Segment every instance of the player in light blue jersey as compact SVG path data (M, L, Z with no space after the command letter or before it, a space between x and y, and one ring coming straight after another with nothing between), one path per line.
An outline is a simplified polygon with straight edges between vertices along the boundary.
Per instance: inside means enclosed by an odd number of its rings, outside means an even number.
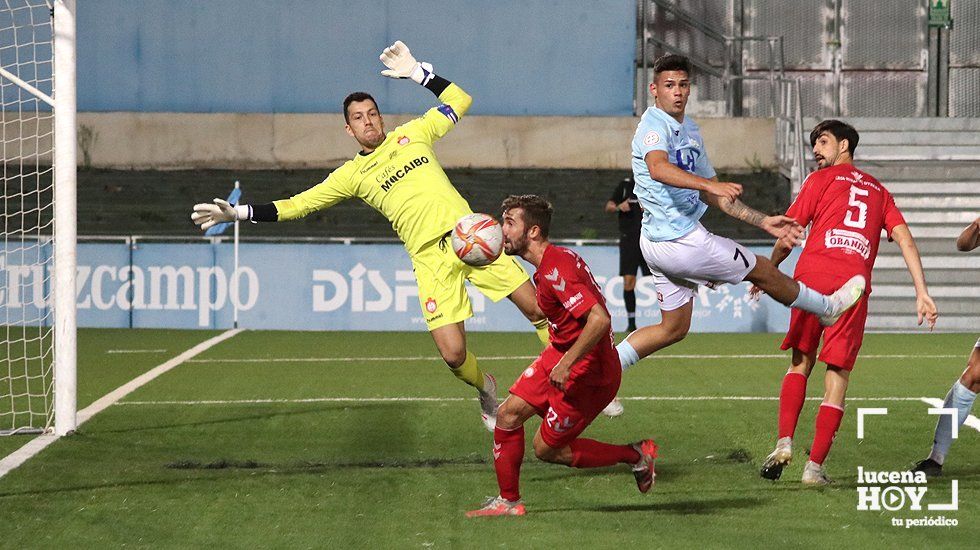
M951 446L955 431L966 422L970 415L980 389L980 339L978 339L968 359L967 366L958 380L954 382L943 403L942 409L956 409L956 417L950 418L946 415L940 416L935 429L933 446L928 457L916 464L912 471L924 471L928 477L941 476L944 460ZM956 247L959 251L968 252L980 248L980 216L963 230L956 242ZM957 427L954 431L953 422Z
M636 194L644 211L640 247L654 277L662 318L659 324L642 328L632 333L617 348L624 371L645 356L683 339L689 331L693 310L693 299L699 285L737 284L748 280L783 304L817 314L825 324L832 324L860 299L866 284L863 276L855 276L831 295L820 294L779 271L769 259L757 256L740 244L709 232L698 222L710 204L729 215L763 229L790 247L799 243L804 228L787 216L767 216L739 201L742 185L719 181L709 160L697 123L684 115L690 92L690 62L683 56L665 55L654 63L654 81L649 86L656 103L643 114L632 142L632 162ZM619 404L617 399L605 412L611 415Z
M644 211L642 233L645 238L652 241L665 241L681 237L691 232L709 206L701 200L699 189L671 185L652 178L645 157L653 151L663 152L670 163L685 171L706 180L715 179L716 173L708 158L698 125L690 118L686 116L681 123L661 108L655 106L649 108L642 116L632 142L632 168L637 181L635 191ZM742 187L733 183L718 183L705 190L710 193L736 198Z

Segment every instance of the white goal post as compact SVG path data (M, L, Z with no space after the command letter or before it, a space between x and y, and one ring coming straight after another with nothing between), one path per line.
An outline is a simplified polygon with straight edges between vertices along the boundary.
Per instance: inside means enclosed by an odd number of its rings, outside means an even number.
M75 302L76 248L76 97L75 0L0 0L0 139L3 149L0 241L0 434L52 432L58 437L74 431L76 424L76 306Z

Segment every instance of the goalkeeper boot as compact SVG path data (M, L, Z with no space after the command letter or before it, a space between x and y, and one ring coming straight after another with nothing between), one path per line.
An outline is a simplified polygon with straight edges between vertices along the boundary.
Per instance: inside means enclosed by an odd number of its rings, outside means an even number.
M614 397L606 406L601 412L604 415L610 417L617 417L623 414L624 408L622 404L618 399Z
M846 282L829 297L832 307L831 311L828 315L820 317L821 324L825 326L831 326L849 309L855 305L860 299L863 294L866 287L866 281L863 275L856 275Z
M639 490L642 494L648 492L655 482L655 475L654 463L657 456L658 448L653 439L647 439L631 445L641 456L640 461L635 464L632 469Z
M522 516L526 514L526 509L521 501L511 502L499 496L494 497L490 497L484 502L483 506L479 509L466 512L466 517L470 518L479 517L502 516Z
M489 374L484 374L484 389L479 391L479 400L481 408L481 417L486 429L492 433L495 428L498 405L497 396L497 385L494 377Z
M833 482L826 474L823 466L812 461L807 461L807 462L802 475L802 484L810 486L824 486L833 483Z
M788 437L783 437L777 441L775 450L767 456L760 471L760 476L766 479L775 480L779 479L785 466L791 462L792 454L792 438Z
M925 473L927 477L937 477L942 476L942 464L940 464L930 457L917 463L912 469L913 473L920 471Z

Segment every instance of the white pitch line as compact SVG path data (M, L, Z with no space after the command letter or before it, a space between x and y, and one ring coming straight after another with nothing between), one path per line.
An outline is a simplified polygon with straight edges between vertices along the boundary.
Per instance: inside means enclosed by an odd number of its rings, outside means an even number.
M111 354L141 353L161 353L169 351L165 349L113 349L111 350L107 350L106 353Z
M289 358L276 357L272 358L251 358L229 359L220 358L210 359L194 359L186 362L193 363L308 363L331 362L387 362L410 361L442 361L441 357L427 356L405 356L403 357L321 357L317 358L311 357ZM786 354L657 354L648 357L654 359L782 359L790 357ZM930 354L924 355L902 354L871 354L860 355L858 359L912 359L962 358L963 354ZM529 360L536 359L538 355L522 355L520 356L478 356L478 361L494 361Z
M146 372L107 394L76 414L76 427L81 425L95 415L117 402L128 394L193 357L208 350L215 345L238 334L243 329L233 329L200 343L186 351ZM0 460L0 477L2 477L34 456L60 437L52 434L45 434L35 438L17 450Z
M121 401L114 404L118 406L131 405L227 405L250 404L293 404L316 403L376 403L399 402L459 402L475 400L477 398L449 397L320 397L318 398L302 398L294 399L278 398L235 400L183 400L127 401ZM779 401L779 396L636 396L634 397L619 397L625 401ZM881 401L885 402L918 401L925 399L918 397L849 397L847 401ZM815 401L823 400L819 397L811 397L806 400Z
M973 415L968 415L967 419L966 419L963 424L980 432L980 419ZM930 398L921 398L921 401L935 408L943 408L944 404L944 401L940 399Z

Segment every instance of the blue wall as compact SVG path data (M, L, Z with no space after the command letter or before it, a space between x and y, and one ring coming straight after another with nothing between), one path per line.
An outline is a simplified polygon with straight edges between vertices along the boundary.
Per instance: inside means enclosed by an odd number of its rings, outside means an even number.
M340 112L339 104L349 91L363 90L375 95L385 112L418 113L433 102L429 93L410 83L381 78L380 50L398 38L407 43L419 59L433 63L438 73L460 84L476 98L471 113L507 115L628 115L632 112L635 0L492 1L392 0L357 2L346 0L86 0L78 2L78 104L81 111L212 112Z

